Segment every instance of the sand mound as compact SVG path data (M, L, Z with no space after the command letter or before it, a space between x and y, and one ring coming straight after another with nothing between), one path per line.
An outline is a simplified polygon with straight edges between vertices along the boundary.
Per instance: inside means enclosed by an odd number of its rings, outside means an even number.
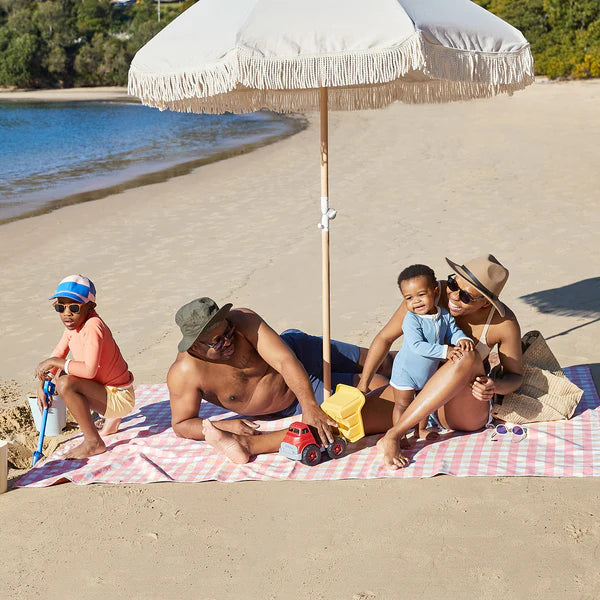
M30 469L33 453L37 448L39 438L29 406L25 403L15 404L13 399L13 405L5 408L0 403L0 438L9 441L8 452L8 464L10 469ZM64 441L80 432L71 418L61 435L45 438L43 448L43 454L47 457ZM20 398L24 397L18 392Z
M24 396L21 388L15 380L0 380L0 409L5 406L9 406L22 401Z

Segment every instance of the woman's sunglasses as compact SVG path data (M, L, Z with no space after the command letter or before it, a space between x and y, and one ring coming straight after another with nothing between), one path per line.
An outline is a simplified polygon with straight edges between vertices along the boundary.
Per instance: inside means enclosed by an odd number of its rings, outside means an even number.
M453 292L459 291L459 299L465 304L469 304L470 302L485 299L485 297L483 296L472 297L467 291L462 289L458 284L455 278L455 275L449 275L447 279L447 286L450 291Z
M490 427L490 440L500 440L507 439L506 436L510 433L512 433L512 442L519 442L527 437L527 429L518 425L506 423Z
M59 313L63 313L67 307L69 310L72 314L78 314L80 311L82 305L80 304L66 304L56 303L54 306L55 311Z

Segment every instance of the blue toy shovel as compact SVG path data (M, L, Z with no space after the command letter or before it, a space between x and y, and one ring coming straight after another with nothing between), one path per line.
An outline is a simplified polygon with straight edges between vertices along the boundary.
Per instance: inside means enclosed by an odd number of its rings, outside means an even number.
M32 465L34 466L43 456L42 450L49 408L48 407L55 392L55 384L48 380L44 381L44 392L46 399L46 406L43 412L38 445L37 449L33 454Z

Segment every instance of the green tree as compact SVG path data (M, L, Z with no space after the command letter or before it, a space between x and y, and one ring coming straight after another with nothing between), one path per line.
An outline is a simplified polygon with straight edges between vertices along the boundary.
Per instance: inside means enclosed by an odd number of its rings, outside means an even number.
M2 50L2 59L0 62L0 85L8 86L29 87L34 85L39 75L38 46L38 41L35 35L28 33L19 36L10 32L3 32L3 38L0 42L0 47L4 46Z
M11 12L8 17L7 24L9 27L19 35L30 34L35 36L38 34L37 29L33 20L33 16L31 8L27 7L23 7Z
M72 81L71 73L74 51L77 46L77 31L75 27L75 19L73 13L73 3L69 0L55 0L41 3L35 12L33 18L39 32L40 39L44 46L44 50L41 65L46 70L49 81L60 84Z
M75 59L75 82L80 85L125 85L127 81L127 74L129 66L130 58L126 51L125 43L113 36L97 33L90 42L81 47Z
M76 12L76 26L80 34L81 34L89 40L96 34L109 31L111 23L111 6L109 0L81 0Z

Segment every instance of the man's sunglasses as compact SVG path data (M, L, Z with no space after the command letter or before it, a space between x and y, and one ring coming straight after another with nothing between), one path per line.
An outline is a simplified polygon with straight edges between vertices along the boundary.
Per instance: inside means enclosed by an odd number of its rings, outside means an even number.
M227 342L230 342L235 332L235 326L227 320L228 327L226 331L222 335L217 337L215 342L211 343L201 342L202 343L218 352L220 351Z
M78 314L80 311L82 305L80 304L67 304L56 303L54 306L55 311L59 313L63 313L67 307L69 310L72 314Z
M485 297L483 296L472 297L467 291L462 289L458 284L455 278L454 274L448 276L447 281L447 286L450 291L453 292L459 291L459 299L465 304L469 304L470 302L485 299Z

